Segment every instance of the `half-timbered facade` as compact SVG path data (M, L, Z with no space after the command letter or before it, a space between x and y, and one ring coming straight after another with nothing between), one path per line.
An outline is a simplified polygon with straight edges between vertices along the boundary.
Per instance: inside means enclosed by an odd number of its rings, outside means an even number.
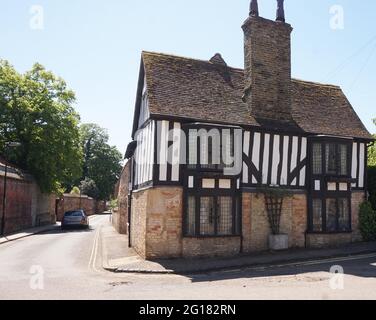
M278 10L277 22L258 17L257 1L252 1L250 16L243 25L245 37L245 69L230 68L219 54L207 61L149 52L142 53L133 131L133 142L128 146L127 155L131 162L131 188L129 206L130 243L144 258L221 255L267 250L270 231L261 189L266 187L288 190L290 195L284 202L281 226L282 232L288 234L290 247L316 247L360 240L358 217L359 204L366 198L366 171L367 145L372 139L340 88L336 86L291 79L291 26L284 21L283 9Z

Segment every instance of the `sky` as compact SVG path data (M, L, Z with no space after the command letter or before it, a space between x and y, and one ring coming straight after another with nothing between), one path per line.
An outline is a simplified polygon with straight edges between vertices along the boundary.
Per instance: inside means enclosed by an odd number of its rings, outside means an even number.
M117 146L122 153L130 141L141 54L142 50L154 51L207 60L218 52L222 54L229 66L242 68L244 64L242 24L248 16L250 0L105 0L0 0L0 59L6 59L21 72L25 72L36 62L43 64L47 69L64 78L77 97L76 110L80 113L82 123L96 123L108 130L111 144ZM375 25L376 1L372 0L285 0L286 21L294 28L292 36L292 74L294 78L340 85L367 128L374 133L376 129L371 120L376 117L376 30ZM276 0L259 0L260 16L271 19L275 18Z

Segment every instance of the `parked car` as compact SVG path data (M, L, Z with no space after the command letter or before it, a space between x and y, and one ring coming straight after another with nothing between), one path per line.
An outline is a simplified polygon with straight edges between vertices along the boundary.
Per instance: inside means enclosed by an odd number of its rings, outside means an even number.
M84 211L85 210L75 210L73 211L69 211L65 213L63 218L62 220L61 227L63 230L69 227L76 227L89 228L89 220Z

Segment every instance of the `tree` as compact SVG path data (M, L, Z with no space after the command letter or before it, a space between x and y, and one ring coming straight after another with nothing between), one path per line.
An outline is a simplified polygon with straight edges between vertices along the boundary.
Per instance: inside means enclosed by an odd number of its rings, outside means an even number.
M362 236L365 241L375 241L376 239L376 213L375 209L374 211L370 202L365 202L360 205L359 219L359 225Z
M94 180L93 180L89 178L85 178L85 180L81 181L80 186L81 187L79 187L82 193L83 194L95 199L97 199L99 196L99 190Z
M32 69L24 74L20 74L6 61L0 60L0 153L20 167L31 173L36 179L43 192L62 192L62 185L71 183L81 175L82 163L82 152L79 133L79 116L72 106L75 101L75 93L68 89L64 80L57 77L39 64L35 64ZM13 141L20 142L21 146L14 150L4 150L5 141Z
M114 187L120 176L122 168L122 155L116 148L109 145L108 143L109 137L105 129L102 128L95 124L84 124L80 126L81 140L84 154L83 175L82 180L88 178L94 181L98 189L98 199L107 200L111 197Z
M372 167L376 166L376 146L375 144L370 147L369 146L368 153L368 164L370 167L374 166ZM374 124L376 125L376 119L373 119ZM376 133L374 136L375 140L376 138Z
M70 193L72 195L80 195L81 193L80 187L79 189L76 185L75 187L73 187Z

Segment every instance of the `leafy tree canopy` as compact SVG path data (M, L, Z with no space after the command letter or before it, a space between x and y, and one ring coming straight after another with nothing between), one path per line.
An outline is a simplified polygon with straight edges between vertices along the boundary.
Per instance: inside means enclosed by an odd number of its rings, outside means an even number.
M32 69L24 74L19 73L6 61L0 59L0 153L17 165L31 173L36 179L43 192L62 192L62 184L68 184L77 179L82 173L82 151L79 132L79 116L72 106L75 101L75 93L68 89L64 80L57 77L39 64L35 64ZM22 146L5 151L5 145L3 144L8 141L20 142Z
M81 193L80 187L79 189L76 185L75 187L73 187L70 193L72 195L80 195Z
M106 130L95 124L84 124L80 126L81 140L84 152L83 176L81 180L90 179L94 182L98 190L98 194L97 198L103 200L109 200L112 194L114 187L120 176L122 168L122 155L116 148L109 145L108 143L109 137Z
M85 180L81 181L80 186L81 193L95 199L97 199L99 196L99 190L94 180L93 180L89 178L85 178Z

